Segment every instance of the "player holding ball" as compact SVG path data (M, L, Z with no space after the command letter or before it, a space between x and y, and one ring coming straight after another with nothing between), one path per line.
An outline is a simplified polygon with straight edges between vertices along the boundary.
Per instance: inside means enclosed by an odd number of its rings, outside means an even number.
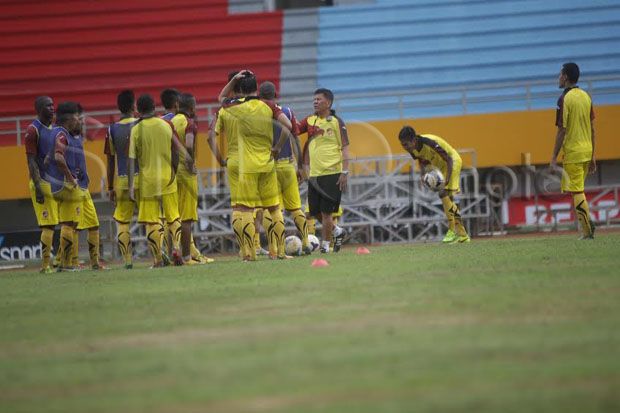
M422 181L432 190L437 191L442 203L448 222L449 228L443 240L444 243L469 243L470 239L463 224L458 206L454 201L454 194L459 192L460 173L462 161L457 151L439 136L429 134L417 135L415 130L410 126L404 126L399 133L399 140L402 146L413 158L418 160L421 171L425 173Z

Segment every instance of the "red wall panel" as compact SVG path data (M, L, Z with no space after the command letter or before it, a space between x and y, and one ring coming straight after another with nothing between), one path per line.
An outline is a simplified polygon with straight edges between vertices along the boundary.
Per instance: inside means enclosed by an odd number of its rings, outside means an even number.
M48 1L43 8L40 2L17 1L0 5L0 31L3 39L0 50L0 116L31 115L33 98L42 94L49 94L58 102L65 100L79 100L87 110L114 109L117 92L125 88L134 88L137 94L148 92L157 95L164 87L175 87L195 94L199 102L213 101L226 81L228 71L249 67L262 79L279 83L282 30L282 16L280 12L227 15L227 1L179 0L174 2L159 0L126 2L118 0L98 1Z

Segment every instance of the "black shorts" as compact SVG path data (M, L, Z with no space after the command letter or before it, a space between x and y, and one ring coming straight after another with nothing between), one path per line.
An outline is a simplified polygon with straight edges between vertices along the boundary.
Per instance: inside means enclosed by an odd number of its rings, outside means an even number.
M309 211L311 216L316 216L320 213L325 213L330 214L338 211L340 205L342 193L337 183L341 173L335 173L337 174L326 175L315 177L310 177L308 185L308 199Z

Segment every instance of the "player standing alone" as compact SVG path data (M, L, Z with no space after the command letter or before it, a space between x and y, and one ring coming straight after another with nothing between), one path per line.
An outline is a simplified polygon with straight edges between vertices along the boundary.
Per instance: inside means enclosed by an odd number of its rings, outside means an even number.
M443 240L444 243L468 243L470 239L463 224L458 206L454 201L454 194L459 192L460 174L462 161L457 151L444 140L438 136L429 134L417 135L415 130L410 126L404 126L399 133L399 139L402 146L414 159L418 159L422 172L434 168L439 169L445 178L445 183L443 188L439 193L448 222L449 229Z
M576 85L581 74L578 65L574 63L565 63L562 67L558 79L559 87L564 89L557 103L556 125L558 129L550 166L556 169L558 153L563 152L563 170L561 186L563 192L569 192L573 195L574 208L582 229L583 234L580 239L593 239L595 226L589 215L589 209L584 190L586 174L596 172L596 163L594 155L595 138L594 125L594 112L590 96Z
M303 119L299 126L299 133L308 133L308 139L304 147L304 164L309 163L308 199L309 215L317 218L322 224L322 241L320 251L327 254L330 249L330 244L333 237L334 243L333 251L338 253L346 233L344 229L333 224L333 214L339 210L342 192L346 190L348 171L349 154L348 149L349 141L345 123L335 113L331 108L334 98L333 93L328 89L321 89L315 91L313 100L314 114Z

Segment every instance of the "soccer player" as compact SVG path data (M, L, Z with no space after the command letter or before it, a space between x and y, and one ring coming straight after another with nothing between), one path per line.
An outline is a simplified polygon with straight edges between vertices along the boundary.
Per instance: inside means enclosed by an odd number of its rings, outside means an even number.
M557 102L556 124L557 130L555 144L550 164L552 168L557 168L557 160L559 153L563 151L563 170L561 186L563 192L570 192L572 195L576 214L582 229L582 240L593 239L595 228L594 222L590 219L588 203L584 191L586 175L595 172L596 164L594 153L595 140L594 121L595 116L590 96L577 86L580 74L580 70L577 64L571 62L563 65L560 71L558 80L559 88L565 89Z
M138 202L138 222L145 224L148 244L154 259L154 267L164 266L161 248L161 238L163 231L159 214L162 209L172 235L173 250L172 255L176 265L182 265L183 261L179 249L181 230L178 207L176 176L179 158L174 129L170 123L155 116L155 103L152 97L147 94L140 96L137 102L137 108L140 114L140 118L133 127L130 134L128 180L128 188L130 199L136 200L134 177L137 162L140 188Z
M160 94L160 99L165 111L165 113L160 117L167 121L171 121L178 111L179 107L179 100L180 92L176 89L172 88L168 88L163 90Z
M303 153L304 163L309 166L309 178L308 193L309 215L315 217L322 223L322 239L320 251L327 254L330 250L330 244L333 238L334 243L333 252L339 252L346 232L343 228L334 225L332 214L339 210L342 192L346 190L348 171L349 154L348 149L349 141L345 123L341 118L337 117L332 109L334 94L328 89L321 88L314 91L313 105L315 113L302 120L299 126L299 133L307 133L308 137Z
M132 246L130 232L130 226L136 204L130 199L128 189L128 156L130 135L131 129L137 120L134 116L135 109L135 96L132 90L124 90L117 95L117 106L121 114L120 120L110 125L107 132L104 150L107 157L107 175L109 196L115 207L113 217L117 224L117 240L120 253L123 257L125 268L129 269L133 268L132 253ZM139 188L138 170L134 178L134 189L137 193Z
M51 176L51 186L58 203L59 220L61 224L60 245L61 264L58 268L58 272L77 269L73 266L76 251L74 247L77 236L76 231L78 225L82 220L83 208L85 193L82 188L87 188L89 180L86 170L85 159L81 136L80 106L74 102L63 102L57 107L57 126L53 129L52 134L54 141L54 160L57 166L56 175ZM92 269L98 269L98 247L95 261L91 258ZM89 233L89 242L91 241Z
M208 135L208 143L220 166L225 167L227 172L232 212L231 224L240 248L240 255L243 260L245 252L242 230L241 212L237 206L237 202L239 171L238 142L237 131L234 129L226 129L223 119L227 116L223 106L217 111L214 124L209 130ZM223 105L229 100L233 100L240 97L239 82L233 78L240 72L236 71L229 74L228 82L223 88L218 97L218 101ZM223 157L216 141L216 137L225 134L227 151L226 158ZM233 126L232 122L229 127Z
M82 106L77 102L78 109L79 125L74 131L70 131L75 138L80 141L81 146L71 150L75 151L75 156L74 160L68 162L68 164L75 163L75 167L71 166L75 170L74 175L83 177L79 179L79 186L82 193L82 205L80 213L80 217L74 235L74 241L72 253L72 266L79 269L78 250L79 231L88 230L87 242L88 244L91 268L95 270L104 270L108 269L99 261L99 250L100 242L99 223L98 216L91 195L88 188L89 180L87 172L83 144L85 137L85 127L86 117Z
M412 126L404 126L399 133L399 139L402 146L413 158L418 160L422 173L431 169L439 169L445 179L444 186L439 193L448 222L449 229L442 242L447 243L469 243L470 239L463 224L458 206L454 201L454 194L459 192L460 176L462 161L457 151L444 140L438 136L429 134L418 135Z
M226 131L226 135L236 137L238 161L238 187L234 192L231 185L231 201L235 206L233 210L233 228L237 237L244 260L256 260L256 252L254 245L255 224L253 212L255 208L268 208L274 223L271 227L269 237L273 237L278 249L277 255L269 258L276 259L287 258L284 249L284 224L279 205L277 178L271 149L273 142L273 127L272 120L276 119L286 127L281 132L288 139L292 125L286 116L271 102L261 100L257 95L257 84L255 76L250 72L244 70L235 75L225 87L220 96L228 96L237 83L242 97L235 99L223 99L223 104L218 116L216 132Z
M179 163L177 175L177 188L180 219L182 224L181 242L183 257L186 264L205 264L215 261L203 256L196 247L192 235L192 223L197 221L198 189L197 173L195 167L196 149L198 129L195 119L195 111L196 101L193 95L182 92L179 96L178 105L178 111L171 121L176 131L180 142L184 147L179 153Z
M55 226L58 224L58 208L52 192L47 172L48 168L55 168L55 164L45 160L49 153L53 152L54 142L52 135L52 123L55 113L53 100L47 96L40 96L35 99L34 107L38 117L28 126L25 136L25 144L27 161L30 177L29 187L33 206L39 227L41 228L42 264L40 272L48 274L53 272L50 265L51 250Z
M289 107L285 106L281 107L276 105L286 116L291 121L292 127L292 145L290 140L285 142L275 160L280 198L284 208L291 214L294 223L301 236L302 242L302 248L305 254L309 255L313 251L308 240L308 228L305 215L301 209L301 200L299 192L299 187L297 175L303 171L301 151L301 147L298 136L297 127L297 121L293 112ZM276 90L275 85L271 82L266 81L261 84L259 90L259 97L264 100L275 101L276 97ZM267 230L273 223L268 212L263 214L263 226ZM279 139L281 126L277 122L274 126L274 147L277 143L277 139ZM270 238L269 243L270 252L273 256L275 246ZM297 169L294 163L293 156L294 151L297 162Z

